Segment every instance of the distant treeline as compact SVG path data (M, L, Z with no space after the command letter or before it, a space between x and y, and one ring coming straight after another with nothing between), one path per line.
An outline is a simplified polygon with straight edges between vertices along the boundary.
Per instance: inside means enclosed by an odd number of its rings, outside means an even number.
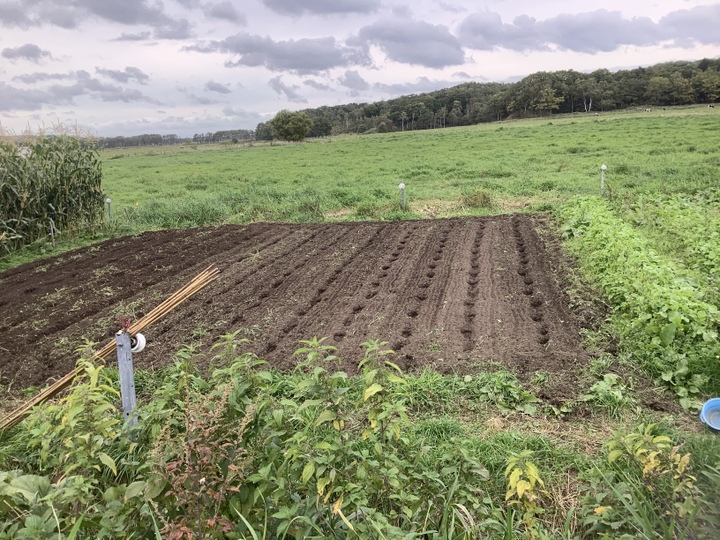
M608 111L636 107L714 103L720 99L720 58L663 63L648 67L614 72L604 69L585 74L572 70L534 73L515 83L484 83L470 82L434 92L403 96L392 100L321 107L302 111L310 117L312 124L308 137L319 137L350 133L364 133L441 128L560 113ZM232 140L270 140L274 138L270 122L258 123L255 130L236 130L199 134L183 139L173 135L146 135L100 139L100 147L110 147L217 142Z
M163 135L157 134L148 134L126 137L120 136L108 138L100 138L97 145L101 148L117 148L135 146L158 146L165 145L188 144L218 142L227 141L238 142L241 140L251 140L255 138L255 133L253 130L240 129L236 130L228 130L196 134L191 138L181 138L174 134Z
M559 113L607 111L634 107L665 106L716 102L720 97L720 59L704 59L700 61L663 63L651 67L620 71L613 73L605 69L586 74L571 70L534 73L515 83L504 84L470 82L431 93L405 96L391 100L364 104L352 104L304 110L314 122L308 137L340 134L440 128ZM267 123L261 123L256 129L256 137L262 140L272 136Z

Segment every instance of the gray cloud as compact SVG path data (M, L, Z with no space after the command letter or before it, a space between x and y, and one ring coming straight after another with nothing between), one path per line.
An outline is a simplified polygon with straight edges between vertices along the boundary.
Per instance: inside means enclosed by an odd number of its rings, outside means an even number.
M486 11L469 15L461 24L459 28L459 37L464 45L481 50L491 50L496 47L501 47L516 50L536 49L545 50L549 48L538 35L538 30L534 27L535 19L529 25L526 16L516 18L513 24L504 24L499 14Z
M37 75L37 77L28 76L30 81L46 81L67 78L73 79L72 85L54 84L44 89L33 89L19 88L0 82L0 110L39 110L46 106L56 106L73 104L75 99L82 96L105 102L145 102L159 104L156 100L150 98L139 91L125 89L119 86L104 83L93 77L86 71L78 71L64 76L57 74Z
M322 15L335 14L360 13L366 14L376 12L380 6L379 0L261 0L265 6L278 13L296 16L306 14Z
M27 13L27 9L19 2L13 3L5 2L0 5L0 25L8 27L12 27L29 28L33 23Z
M329 90L332 88L328 85L323 83L320 83L316 81L311 79L303 80L303 84L317 90L322 90L324 91Z
M432 80L424 76L418 78L415 83L387 84L377 83L373 85L373 89L392 95L404 95L424 93L430 92L450 87L458 84L458 82L437 80Z
M464 71L460 71L452 74L454 78L455 77L465 79L474 79L471 75Z
M184 50L195 51L204 53L219 52L237 55L237 60L229 60L224 64L228 67L247 66L263 66L273 71L292 71L305 74L314 73L337 67L342 67L355 64L367 64L369 60L366 54L355 48L345 47L336 42L334 37L280 41L273 41L270 37L253 35L246 32L241 32L222 41L214 41L184 48Z
M393 16L400 19L405 18L410 19L413 17L413 13L408 5L394 5L391 9Z
M464 54L459 40L449 32L448 28L442 25L434 25L421 21L414 21L410 23L406 21L393 20L391 21L379 21L371 25L361 28L356 38L351 39L349 43L366 45L373 44L378 45L390 59L397 62L435 68L442 68L447 66L463 64L464 60Z
M160 26L166 24L171 20L162 10L162 4L152 3L146 0L124 0L121 2L108 2L93 0L75 0L74 6L100 18L110 21L126 25L147 24L153 26Z
M177 3L188 9L193 9L201 7L202 3L201 0L175 0Z
M720 44L720 3L711 5L698 6L688 10L680 10L672 12L660 19L658 25L679 45L687 47L696 42L702 44Z
M154 37L158 39L179 40L187 39L192 37L191 24L185 18L180 20L174 20L165 25L156 28L154 32Z
M90 76L90 74L83 70L76 72L77 79L74 85L67 86L55 85L50 87L50 91L69 99L83 95L87 95L104 102L133 102L140 101L158 104L157 100L148 97L138 90L131 89L129 90L120 86L103 83L103 82Z
M467 8L461 5L457 5L447 2L437 1L438 6L445 11L453 13L460 13L468 11Z
M307 103L307 100L297 93L298 87L294 85L290 86L286 85L281 79L281 75L267 81L269 85L279 96L285 95L289 101L300 103Z
M74 79L75 75L72 73L35 73L17 76L13 77L13 80L27 84L34 84L54 80Z
M1 55L2 57L12 61L21 60L25 60L38 63L45 58L52 59L52 56L50 52L42 49L34 44L26 44L15 48L7 48L3 49Z
M203 12L207 18L211 18L229 21L235 23L245 25L247 22L245 15L237 11L234 5L228 0L215 4L208 4L203 7Z
M146 84L149 79L148 75L138 68L129 66L122 71L118 70L113 70L102 68L96 68L96 72L101 75L105 76L121 83L127 83L133 80L141 84Z
M357 96L361 92L370 89L370 84L362 78L362 77L356 70L346 70L344 76L340 77L339 81L341 85L351 90L350 94L353 96Z
M194 9L198 8L202 6L202 2L199 0L175 0L176 2L185 8L190 9Z
M50 92L42 90L28 90L24 88L17 88L0 81L0 111L9 111L18 110L27 111L40 110L46 103L57 104L68 104L72 100L58 96L54 96Z
M609 11L602 9L591 12L574 14L562 14L552 18L540 21L526 15L515 18L511 24L503 23L499 14L485 11L471 14L463 20L459 27L459 36L463 45L480 50L502 48L519 51L560 49L586 53L609 52L626 45L645 46L657 45L671 39L676 45L688 47L695 43L720 44L720 33L717 29L720 22L720 4L671 12L656 23L647 17L624 18L619 11Z
M212 81L210 81L205 84L204 88L209 91L215 92L223 94L228 94L233 91L225 85Z
M126 33L124 32L118 37L112 40L115 41L144 41L148 40L152 38L152 34L147 31L138 33L131 34L133 33Z
M226 117L233 118L233 120L248 121L253 121L258 122L262 120L262 115L254 112L249 112L242 109L238 109L227 106L223 108L222 112Z
M80 23L89 19L96 18L122 25L141 25L151 27L154 31L154 37L162 39L183 39L190 36L188 20L173 18L165 12L163 4L154 0L124 0L120 2L113 2L97 0L37 0L27 1L9 0L0 5L0 26L27 28L47 24L68 29L77 28Z
M197 95L193 93L189 93L188 95L192 101L198 104L203 105L211 105L221 103L219 100Z

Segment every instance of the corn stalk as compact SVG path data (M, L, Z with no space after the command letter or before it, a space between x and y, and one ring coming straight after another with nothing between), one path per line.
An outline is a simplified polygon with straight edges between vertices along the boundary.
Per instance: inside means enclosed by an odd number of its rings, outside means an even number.
M81 139L64 136L38 138L22 149L12 144L0 142L0 255L12 252L48 234L51 225L58 231L100 224L103 218L104 199L101 188L101 164L95 149Z

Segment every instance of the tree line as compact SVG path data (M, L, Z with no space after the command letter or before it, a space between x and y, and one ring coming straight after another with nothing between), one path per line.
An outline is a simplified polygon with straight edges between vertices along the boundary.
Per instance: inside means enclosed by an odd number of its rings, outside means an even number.
M242 140L253 140L255 137L255 131L246 129L239 129L235 130L227 130L195 134L191 137L182 138L174 134L145 134L125 137L120 136L105 138L99 138L97 142L99 148L119 148L135 146L159 146L181 144L192 144L218 142L228 141L235 142Z
M280 139L294 141L306 138L353 133L367 133L441 128L560 113L608 111L636 107L714 103L720 99L720 58L662 63L649 67L613 72L603 68L587 74L572 70L534 73L515 83L486 83L468 82L449 88L422 94L413 94L371 103L355 103L306 109L295 113L285 110L279 112L271 121L258 123L255 130L239 129L194 134L192 138L182 138L175 135L146 134L127 137L100 138L98 142L100 148L155 145L190 144L231 141Z
M585 74L572 70L534 73L515 83L464 83L450 88L423 94L407 95L391 100L320 107L292 113L283 110L271 121L258 124L254 134L257 140L283 139L288 140L352 133L367 133L439 128L468 125L514 118L534 117L562 113L607 111L637 107L714 103L720 99L720 59L705 59L698 61L683 61L658 64L650 67L612 72L604 68ZM291 139L284 136L288 120L298 126L307 124L305 132L291 132ZM300 116L308 119L301 123Z

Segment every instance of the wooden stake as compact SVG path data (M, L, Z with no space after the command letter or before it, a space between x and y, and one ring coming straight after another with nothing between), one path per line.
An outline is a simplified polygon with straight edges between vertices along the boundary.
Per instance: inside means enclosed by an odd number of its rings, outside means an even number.
M206 286L216 278L220 272L217 268L211 265L183 287L174 293L158 306L152 310L128 329L128 334L131 336L158 321L186 300ZM27 416L32 408L55 396L68 387L81 372L80 368L76 367L73 371L67 374L7 416L0 421L0 432L16 425ZM103 360L116 349L116 342L114 338L90 359L94 361Z

